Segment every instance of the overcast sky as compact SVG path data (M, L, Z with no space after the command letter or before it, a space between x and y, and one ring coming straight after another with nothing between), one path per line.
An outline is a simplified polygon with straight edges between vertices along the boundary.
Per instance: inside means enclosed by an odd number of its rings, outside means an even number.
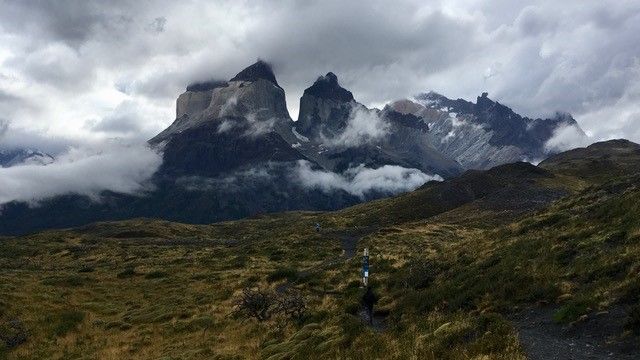
M175 120L175 100L190 81L228 78L259 58L272 62L279 82L285 90L291 115L296 120L299 97L317 76L333 70L342 84L353 92L357 100L369 106L382 106L385 102L433 89L449 97L474 100L482 92L524 114L538 118L557 110L571 112L583 128L596 139L624 137L640 142L640 1L602 1L440 1L237 1L58 1L0 0L0 145L27 145L55 152L70 144L92 142L107 138L148 139Z

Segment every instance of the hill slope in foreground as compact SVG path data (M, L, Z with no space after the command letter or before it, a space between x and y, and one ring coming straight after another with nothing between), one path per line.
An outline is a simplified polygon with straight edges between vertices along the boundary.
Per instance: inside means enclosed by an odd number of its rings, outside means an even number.
M507 165L484 172L472 172L442 183L430 183L409 194L363 204L337 212L319 213L296 212L211 225L189 225L144 219L107 223L0 240L0 356L12 359L45 358L289 359L328 358L510 359L567 358L637 358L640 327L640 181L640 146L626 141L610 141L556 156L536 166L522 163ZM365 246L371 251L371 287L377 299L372 326L363 320L359 254ZM320 233L314 230L315 222L323 225Z

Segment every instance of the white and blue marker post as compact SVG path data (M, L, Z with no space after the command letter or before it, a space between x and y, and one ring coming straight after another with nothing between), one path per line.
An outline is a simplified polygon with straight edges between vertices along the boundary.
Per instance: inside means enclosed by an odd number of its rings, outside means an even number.
M364 288L368 287L369 269L369 252L368 248L365 248L364 251L363 259L362 278Z

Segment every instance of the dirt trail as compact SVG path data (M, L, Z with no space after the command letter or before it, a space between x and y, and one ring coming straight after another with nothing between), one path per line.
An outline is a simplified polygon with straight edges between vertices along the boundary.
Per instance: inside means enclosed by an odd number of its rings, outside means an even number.
M343 251L341 255L335 257L327 260L310 270L304 270L299 273L300 276L307 276L310 274L319 272L331 268L351 259L356 255L358 242L361 238L376 230L370 226L365 228L358 228L345 230L327 229L320 230L325 237L339 240ZM294 285L288 281L279 285L275 288L278 293L283 293Z
M530 360L549 360L618 359L624 360L638 359L639 346L636 339L630 338L620 338L626 315L622 307L613 307L609 312L596 315L591 315L586 320L570 326L557 324L552 320L552 316L557 307L547 307L543 308L532 308L523 311L512 318L514 326L518 329L520 342Z
M357 228L346 230L340 230L330 229L324 230L321 232L329 237L333 237L338 239L342 248L344 252L343 257L347 260L351 259L356 255L357 247L359 240L363 237L375 231L375 227L363 227L361 228Z
M377 230L372 227L359 228L344 230L328 229L324 229L320 232L327 237L339 240L343 251L341 255L326 261L313 269L313 271L308 270L301 272L301 276L306 276L313 272L313 273L325 270L345 262L356 256L358 243L361 238ZM369 319L369 314L363 306L359 313L359 315L364 323L367 324L376 331L384 331L386 328L386 318L388 314L382 314L374 311L372 315L372 319ZM288 281L277 286L275 290L279 293L283 293L294 285Z

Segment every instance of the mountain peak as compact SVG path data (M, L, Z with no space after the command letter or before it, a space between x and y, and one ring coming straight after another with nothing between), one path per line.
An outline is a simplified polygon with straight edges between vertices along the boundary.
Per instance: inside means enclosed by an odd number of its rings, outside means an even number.
M210 81L199 82L195 82L188 85L186 89L188 91L199 92L212 90L216 88L223 87L227 86L229 84L225 81L219 80L208 80Z
M495 102L488 97L488 92L484 92L479 96L477 97L476 104L480 109L484 109L494 104Z
M247 81L251 82L256 81L262 79L272 82L276 86L280 87L273 72L271 65L267 63L262 60L258 60L257 62L251 65L240 72L229 81Z
M349 102L355 100L351 92L341 87L338 82L337 76L333 72L328 72L326 75L318 77L312 86L308 88L304 91L304 95L309 95L325 99L329 99L344 102Z

